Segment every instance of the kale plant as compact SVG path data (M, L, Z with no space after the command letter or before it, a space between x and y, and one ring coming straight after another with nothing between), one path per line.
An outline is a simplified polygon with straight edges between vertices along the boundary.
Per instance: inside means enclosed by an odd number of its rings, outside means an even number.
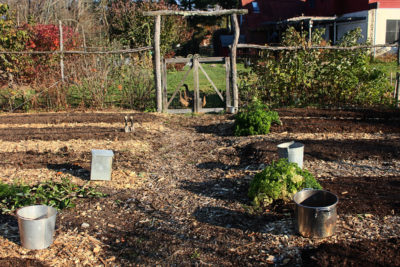
M280 159L279 161L273 162L262 171L256 174L250 184L248 195L252 200L254 206L258 207L263 206L267 206L276 200L281 199L285 201L290 201L297 192L305 188L321 189L322 188L310 172L306 170L302 170L296 163L290 163L285 159Z
M268 134L272 123L281 124L278 113L274 111L269 110L268 106L257 100L248 106L242 111L238 112L235 118L234 131L235 136L243 136L264 134Z

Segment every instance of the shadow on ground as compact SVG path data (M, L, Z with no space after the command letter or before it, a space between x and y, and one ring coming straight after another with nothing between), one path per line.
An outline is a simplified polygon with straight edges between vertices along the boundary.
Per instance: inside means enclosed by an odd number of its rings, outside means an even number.
M47 164L47 167L48 169L64 173L65 174L69 174L74 176L83 180L89 180L90 178L90 171L77 165L66 163L62 164Z
M398 139L392 140L297 140L305 145L304 148L304 160L322 160L326 161L349 160L365 160L369 159L384 160L389 160L400 157L400 144ZM277 144L292 140L283 140L279 142L273 141L260 141L251 143L242 148L239 153L241 164L260 163L266 163L278 159Z
M400 266L400 255L398 252L398 248L400 245L400 239L397 237L384 240L363 240L358 242L346 243L330 244L324 243L315 248L309 249L304 249L301 254L303 266Z
M250 204L247 194L249 181L245 178L241 179L224 178L220 179L214 179L201 182L195 182L188 180L182 181L180 186L181 188L196 194L213 198L246 204Z
M0 258L0 266L5 267L23 267L21 266L28 267L49 267L50 265L45 264L35 259L22 258L18 258L8 257L6 258Z
M258 232L265 232L265 228L268 223L276 221L285 217L282 215L272 214L268 214L254 215L247 212L236 211L220 207L202 207L196 209L193 215L200 222L205 223L216 226L228 228L234 228L239 229L243 231Z
M228 122L224 123L220 123L208 125L199 125L195 126L195 130L199 133L203 133L214 134L218 136L233 136L233 131L234 129L233 122Z

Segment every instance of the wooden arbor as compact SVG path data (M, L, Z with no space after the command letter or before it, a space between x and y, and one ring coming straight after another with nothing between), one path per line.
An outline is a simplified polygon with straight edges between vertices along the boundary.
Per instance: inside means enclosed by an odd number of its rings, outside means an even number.
M233 43L231 47L231 82L233 94L233 106L237 111L239 99L237 85L237 68L236 64L237 46L240 34L240 30L237 15L240 14L247 14L249 10L245 9L232 9L230 10L204 11L182 11L166 10L152 11L144 12L144 15L151 16L155 16L154 48L155 64L156 96L157 108L157 112L166 111L167 107L163 105L162 88L162 83L161 81L162 77L161 66L160 43L161 16L173 15L184 16L184 17L191 16L216 16L231 15L233 23L234 29L234 38Z

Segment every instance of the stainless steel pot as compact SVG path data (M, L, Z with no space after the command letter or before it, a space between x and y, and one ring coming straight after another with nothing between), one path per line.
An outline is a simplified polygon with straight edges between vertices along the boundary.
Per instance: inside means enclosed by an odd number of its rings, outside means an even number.
M295 214L296 224L296 229L303 237L322 238L333 235L336 230L337 213L336 206L338 202L338 197L334 194L324 190L305 189L295 194L293 201L296 203Z

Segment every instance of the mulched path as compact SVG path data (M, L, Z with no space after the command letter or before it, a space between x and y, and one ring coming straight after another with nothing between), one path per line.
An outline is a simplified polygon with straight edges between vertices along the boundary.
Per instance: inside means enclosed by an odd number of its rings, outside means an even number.
M58 140L66 145L57 149L0 152L0 167L25 170L36 169L51 169L87 181L90 173L90 147L85 151L70 150L68 140L94 140L108 140L112 143L133 140L149 144L151 150L143 152L115 151L113 170L128 169L147 174L142 179L143 185L135 189L115 189L103 183L100 189L110 195L104 198L79 200L76 208L62 211L58 218L58 233L78 229L100 240L104 248L102 258L109 258L111 265L200 265L233 266L285 265L290 266L400 266L400 261L397 250L399 239L392 236L397 226L380 231L388 234L379 238L375 232L372 239L365 238L371 233L364 233L355 226L380 229L378 222L397 222L400 209L400 171L396 162L400 155L400 111L363 110L278 109L284 125L271 127L271 132L282 135L281 139L269 139L268 135L251 137L232 137L233 116L229 115L162 115L147 113L109 113L103 112L0 115L0 123L12 125L27 124L50 124L54 126L41 128L15 127L0 129L0 141L18 143L33 140L51 141ZM318 178L324 188L339 196L338 213L341 219L336 237L320 240L311 240L300 237L293 230L293 205L279 203L262 212L252 212L247 194L248 184L254 173L277 157L276 145L288 140L285 132L302 134L311 133L365 133L383 135L380 139L336 139L314 140L309 138L299 139L305 146L305 162L313 173L313 165L335 163L348 170L354 167L343 163L368 162L363 173L351 175L326 175ZM22 266L46 266L46 261L0 256L0 266ZM134 115L136 125L147 123L161 126L167 130L149 130L144 127L136 127L133 133L123 133L123 115ZM107 127L85 126L85 123L121 123L120 127ZM16 226L15 217L0 215L0 222ZM384 166L391 170L391 174L377 175L378 171L385 173ZM71 123L71 126L55 127L62 123ZM355 232L361 236L349 237ZM82 223L90 224L83 229Z

